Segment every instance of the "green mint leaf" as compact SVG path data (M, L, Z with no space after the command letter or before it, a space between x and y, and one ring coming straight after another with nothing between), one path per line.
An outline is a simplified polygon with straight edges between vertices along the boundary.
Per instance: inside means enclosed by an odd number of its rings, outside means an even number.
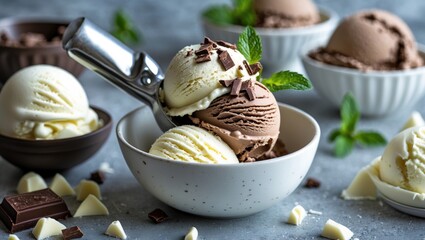
M347 93L344 97L342 103L340 113L342 122L341 123L341 129L344 133L351 134L353 133L356 127L356 125L360 117L360 112L358 106L354 97L351 93Z
M213 24L222 25L234 24L235 22L233 11L229 6L223 5L219 5L221 6L213 6L209 8L202 13L203 17L204 17Z
M338 136L342 134L340 130L339 129L335 129L329 134L328 139L329 142L334 142Z
M244 57L245 57L249 64L252 64L260 61L261 60L262 48L261 40L259 36L257 34L254 28L250 26L247 26L243 32L239 35L239 39L237 45L238 50L239 50Z
M354 137L356 141L360 144L364 146L381 146L386 144L387 142L386 140L380 133L372 131L358 131L355 135Z
M113 29L111 30L111 34L119 40L125 44L136 44L140 42L141 42L141 35L134 26L129 16L122 10L117 10L114 15L113 20Z
M285 71L279 71L281 72L274 73L270 78L264 79L261 82L272 92L276 92L276 91L289 89L296 90L304 90L311 89L312 87L311 82L301 74L295 72Z
M252 0L234 0L234 7L233 14L235 18L237 24L244 26L251 26L255 24L256 22L256 15L253 8Z
M352 150L354 146L354 141L352 138L342 135L340 135L336 137L335 142L334 153L336 157L340 157L341 158L347 156Z

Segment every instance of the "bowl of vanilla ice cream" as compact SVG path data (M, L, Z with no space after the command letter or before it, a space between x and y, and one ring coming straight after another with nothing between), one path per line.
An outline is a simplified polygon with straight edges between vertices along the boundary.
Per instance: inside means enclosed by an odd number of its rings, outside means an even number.
M72 167L83 162L92 156L103 145L110 133L112 124L110 115L102 109L90 106L84 89L76 78L66 71L58 67L47 65L34 65L20 70L10 77L3 87L0 92L0 156L12 164L23 169L39 171L61 171Z

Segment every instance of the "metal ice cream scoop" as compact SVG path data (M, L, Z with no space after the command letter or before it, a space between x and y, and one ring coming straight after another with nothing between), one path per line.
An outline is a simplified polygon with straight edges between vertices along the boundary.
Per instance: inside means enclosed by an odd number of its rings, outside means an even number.
M165 131L176 126L170 118L164 111L159 100L159 89L164 76L158 64L147 54L143 52L136 52L131 49L97 26L85 18L78 18L69 24L64 34L62 43L69 56L87 68L102 76L111 83L149 106L152 110L157 123L162 130Z

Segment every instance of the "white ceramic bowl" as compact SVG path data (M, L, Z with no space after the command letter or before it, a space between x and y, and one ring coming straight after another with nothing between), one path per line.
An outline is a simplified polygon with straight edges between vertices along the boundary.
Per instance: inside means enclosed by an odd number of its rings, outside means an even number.
M217 165L190 163L162 159L148 153L150 146L162 133L156 123L151 111L148 107L142 107L131 112L121 119L117 126L117 135L122 152L130 170L142 186L150 193L163 202L174 208L190 213L203 216L224 218L235 217L240 217L256 213L272 206L286 197L295 190L307 173L317 150L320 134L320 129L316 121L306 113L293 107L283 104L279 104L281 116L281 130L280 138L285 144L289 154L278 158L252 163Z
M362 114L370 116L383 116L391 113L397 110L410 108L414 105L424 96L425 90L425 67L421 67L404 71L374 71L364 72L354 69L325 64L310 58L308 54L314 47L303 50L302 55L302 62L309 78L318 94L335 106L339 107L345 94L350 91L352 92L358 103ZM420 54L425 60L425 46L418 45Z
M320 14L322 19L321 23L310 26L294 28L255 28L262 41L263 51L261 63L263 64L265 74L268 75L271 73L283 70L289 70L303 72L299 56L300 50L306 45L313 46L317 46L326 42L336 26L338 22L338 16L335 12L323 8L319 8ZM205 35L217 40L220 39L233 43L237 43L239 35L246 27L235 25L219 26L209 22L203 18L203 27Z

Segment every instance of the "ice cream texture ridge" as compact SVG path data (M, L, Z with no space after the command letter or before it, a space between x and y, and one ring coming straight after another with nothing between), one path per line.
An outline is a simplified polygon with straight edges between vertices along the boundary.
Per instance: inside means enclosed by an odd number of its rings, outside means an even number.
M90 108L86 94L82 86L74 76L62 69L57 67L46 65L35 65L20 70L10 77L3 87L0 93L0 133L7 136L26 139L46 140L47 139L59 139L77 136L85 134L95 130L102 124L98 119L96 112Z
M310 53L310 57L324 63L339 66L358 69L364 71L380 71L399 70L416 68L424 65L424 59L419 55L414 36L410 29L404 21L394 14L381 10L365 10L350 16L343 19L330 38L326 46Z
M259 62L249 64L245 57L238 51L235 45L222 41L214 41L206 37L203 43L185 47L177 53L171 62L165 74L163 89L163 98L167 113L171 116L184 117L186 126L180 126L170 130L162 135L152 146L149 153L169 159L192 162L209 163L227 163L250 162L271 158L285 152L273 149L278 140L280 125L280 114L277 102L272 93L262 84L257 79L262 68ZM283 143L276 146L282 147Z

